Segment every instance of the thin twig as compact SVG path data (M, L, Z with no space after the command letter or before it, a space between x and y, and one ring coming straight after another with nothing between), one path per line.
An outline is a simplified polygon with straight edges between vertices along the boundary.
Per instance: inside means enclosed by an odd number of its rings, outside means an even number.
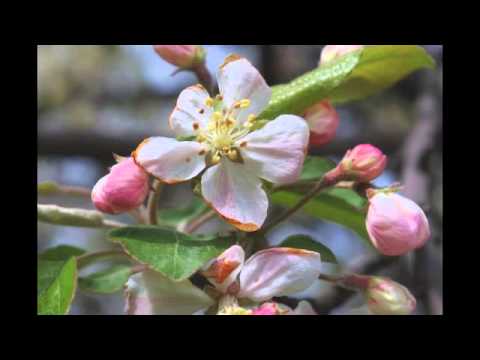
M216 213L214 210L209 210L209 211L192 220L192 221L185 226L185 228L184 232L187 233L192 233L205 223L214 217L215 217Z
M157 223L157 217L158 201L163 187L163 183L156 179L155 179L152 186L153 186L153 190L150 194L147 207L149 224L156 225Z
M265 234L281 222L285 220L291 216L305 205L314 197L322 191L334 185L335 185L336 181L333 181L326 177L324 177L300 200L299 200L297 204L291 208L287 210L276 219L259 231L260 234Z
M112 220L104 219L103 222L104 227L116 228L120 228L128 226L128 224Z

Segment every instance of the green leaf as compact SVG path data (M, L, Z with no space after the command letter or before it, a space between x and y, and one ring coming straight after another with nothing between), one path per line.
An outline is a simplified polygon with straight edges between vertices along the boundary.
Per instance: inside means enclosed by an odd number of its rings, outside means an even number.
M48 249L38 256L42 260L48 260L55 261L68 260L70 257L83 255L86 251L80 248L68 245L61 245L56 247Z
M99 271L78 279L78 283L81 290L104 294L113 293L122 290L124 285L128 280L132 272L132 266L130 265L118 264L104 270Z
M305 109L326 98L330 98L334 103L342 103L363 98L374 94L391 86L414 71L424 68L434 68L434 61L423 48L415 45L374 45L345 55L338 59L313 70L301 76L289 83L272 87L272 97L266 109L260 114L258 118L273 119L282 114L302 114Z
M279 246L284 247L288 247L308 250L313 251L320 253L322 261L327 262L334 263L338 263L336 258L333 252L327 247L319 242L318 242L311 237L306 235L292 235L283 241Z
M299 179L301 181L311 181L320 180L324 174L334 168L337 165L333 161L322 157L316 156L306 156L302 172Z
M359 61L361 53L357 51L346 56L342 57L341 61L333 62L309 72L295 79L291 82L287 84L283 84L278 87L272 87L272 96L268 105L264 111L257 117L260 119L273 119L282 114L301 114L305 109L328 96L346 77L352 71Z
M303 211L307 214L313 217L342 225L352 230L370 245L369 237L365 225L366 214L361 205L366 201L353 191L346 189L331 189L320 194L311 200L303 207ZM294 205L301 199L303 195L298 193L285 191L280 191L272 195L271 199L274 204L290 207Z
M67 260L45 260L39 259L38 263L37 286L37 311L39 315L62 315L68 313L72 301L75 293L77 272L75 257L71 257Z
M197 197L194 197L190 205L186 207L182 208L166 209L160 211L158 215L159 224L167 226L176 227L186 223L192 219L200 215L208 209L208 205L203 201Z
M341 103L361 99L379 92L393 85L413 72L423 68L434 68L435 64L434 60L427 53L424 48L414 45L379 45L377 46L370 46L364 49L359 62L352 72L328 97L335 103Z
M108 234L112 240L121 244L127 253L140 262L146 264L153 269L161 273L165 276L175 281L180 281L186 279L194 273L209 260L219 255L230 246L233 245L233 238L215 236L213 235L188 235L169 229L152 226L132 226L113 230Z

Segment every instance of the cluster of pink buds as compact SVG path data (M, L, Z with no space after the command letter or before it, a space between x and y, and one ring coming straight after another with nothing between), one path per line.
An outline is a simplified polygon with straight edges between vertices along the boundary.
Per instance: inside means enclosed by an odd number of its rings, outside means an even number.
M141 168L135 164L134 160L131 158L125 158L111 168L110 173L101 178L94 187L91 194L92 201L96 208L101 211L106 213L115 214L123 213L135 209L143 203L148 193L149 189L148 181L150 176Z

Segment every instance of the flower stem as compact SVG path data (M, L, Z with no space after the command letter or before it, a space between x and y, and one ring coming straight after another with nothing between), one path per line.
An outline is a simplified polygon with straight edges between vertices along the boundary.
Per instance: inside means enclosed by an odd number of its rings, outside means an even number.
M196 230L205 223L214 217L216 214L214 210L209 210L209 211L200 215L199 217L195 218L185 226L184 232L188 234L193 232Z
M369 281L370 277L365 275L351 274L345 274L337 276L333 275L324 274L320 274L318 278L325 281L329 282L337 286L350 290L364 290L368 288Z
M199 81L207 90L210 94L213 94L214 89L214 85L211 74L210 73L203 62L190 69L194 72L197 77Z
M334 185L339 180L333 177L325 176L300 200L299 200L297 204L291 208L287 210L281 215L270 223L265 226L260 232L263 234L265 234L281 222L285 220L291 216L305 205L314 197L319 193L324 190Z
M163 183L158 180L155 179L152 186L153 186L153 190L150 194L148 201L147 210L148 208L148 216L149 224L156 225L157 223L157 215L158 201L163 187Z

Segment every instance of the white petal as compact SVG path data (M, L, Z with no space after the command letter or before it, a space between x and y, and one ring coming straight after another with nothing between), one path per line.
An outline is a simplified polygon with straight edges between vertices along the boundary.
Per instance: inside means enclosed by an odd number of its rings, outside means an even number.
M293 182L297 180L301 172L308 145L309 137L309 127L305 120L300 117L292 115L282 115L274 120L267 123L263 128L253 132L237 141L237 145L240 150L241 154L246 166L260 177L273 183L283 184Z
M213 304L213 300L208 295L198 288L193 285L188 279L180 282L174 282L154 271L146 271L131 276L126 285L125 293L126 297L125 312L130 315L190 315Z
M256 231L261 227L267 215L268 203L268 199L266 193L262 188L262 184L260 179L246 170L243 164L235 163L223 158L219 164L208 169L202 176L202 194L206 201L224 218L231 224L244 231Z
M170 126L177 136L189 136L196 135L199 129L205 127L213 112L213 108L206 106L205 102L209 95L207 91L200 85L195 85L187 88L181 92L178 98L176 106L169 118L169 122Z
M202 274L220 291L224 293L226 292L230 285L234 283L239 273L243 266L245 258L245 253L242 247L238 245L233 245L216 258L207 264L202 270Z
M171 184L191 179L201 172L206 167L205 163L204 148L200 143L188 141L178 141L172 138L160 137L152 137L143 141L132 154L137 164L142 167L145 171L166 183Z
M226 108L230 108L234 103L243 99L250 99L250 107L242 109L238 112L236 118L239 123L244 122L250 114L259 115L266 106L270 100L271 94L271 89L266 83L262 76L254 66L247 60L236 55L232 55L226 59L224 63L219 69L217 75L220 93L223 97L223 102Z
M308 301L300 301L297 306L294 310L288 313L288 315L318 315L311 305Z
M315 252L300 249L286 248L272 248L257 252L252 257L248 259L240 273L240 290L238 297L248 298L257 302L268 300L276 296L283 296L304 290L311 286L319 276L321 263L319 254Z

